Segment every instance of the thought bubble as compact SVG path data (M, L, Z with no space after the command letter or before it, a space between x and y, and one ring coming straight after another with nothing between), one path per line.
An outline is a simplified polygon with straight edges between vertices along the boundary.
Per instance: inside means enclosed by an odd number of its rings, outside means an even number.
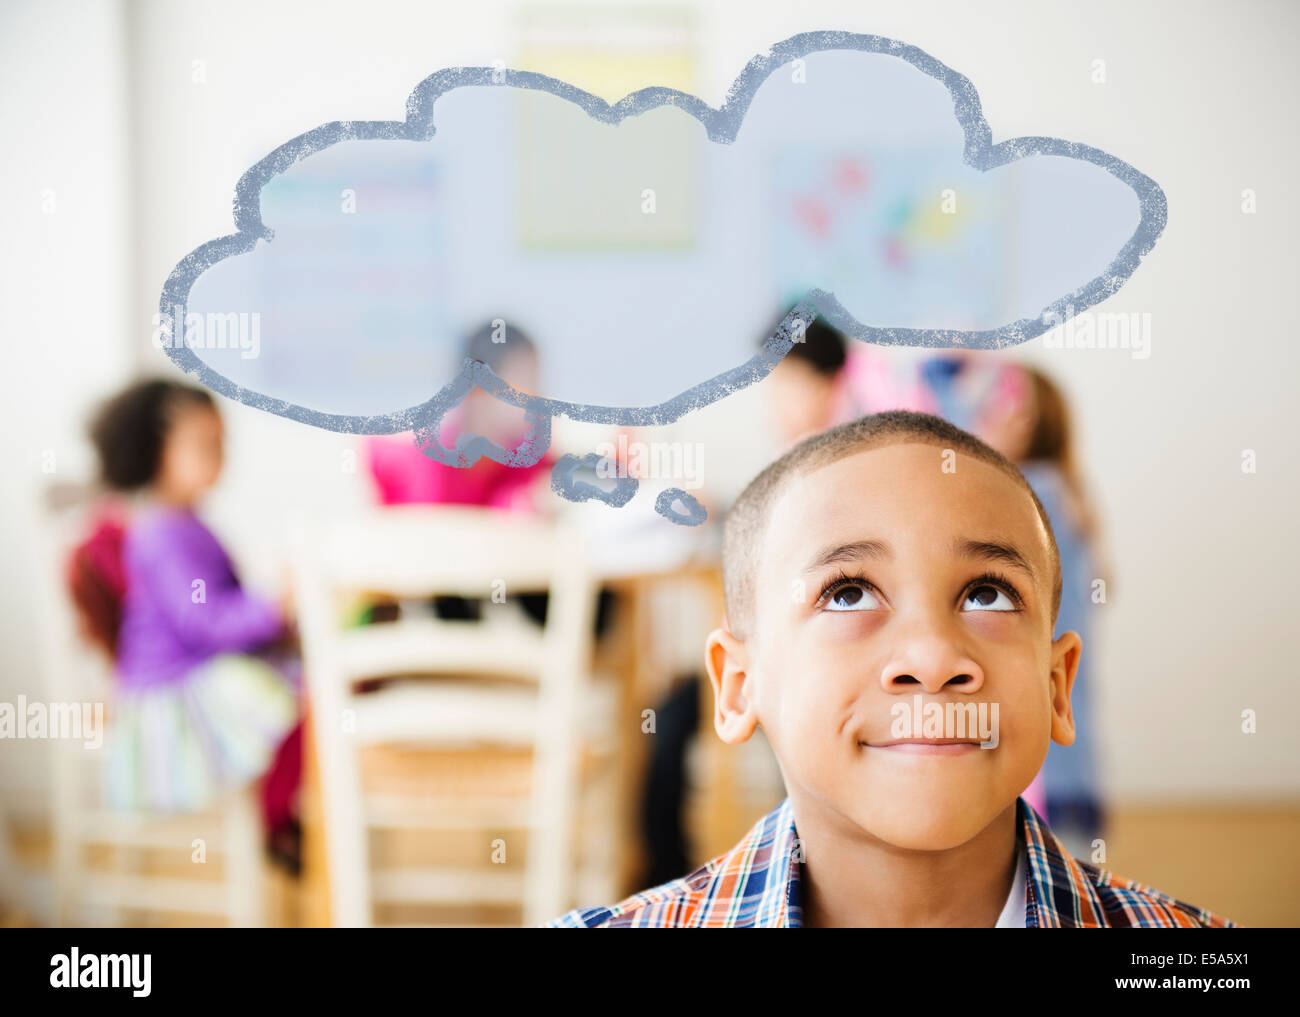
M933 348L998 349L1022 343L1117 292L1154 244L1166 222L1165 196L1153 180L1098 148L1048 137L1014 138L994 145L972 82L915 47L877 36L817 31L790 37L748 63L717 109L682 91L651 86L611 103L553 77L497 67L448 67L421 81L408 97L405 121L330 122L280 145L241 176L234 200L235 233L201 244L175 267L162 289L154 341L180 368L220 395L311 426L352 434L414 433L425 454L449 466L470 467L483 456L510 466L533 466L549 449L552 418L632 426L664 425L764 378L817 317L863 342ZM494 319L538 337L544 363L540 392L525 390L480 361L455 357L458 337L473 323ZM443 417L476 387L523 412L528 434L516 449L469 432L449 450L438 441ZM626 502L626 484L613 501L571 477L577 458L552 483L565 498ZM674 521L699 522L698 501L672 488L658 501L687 508ZM755 353L779 303L785 314Z

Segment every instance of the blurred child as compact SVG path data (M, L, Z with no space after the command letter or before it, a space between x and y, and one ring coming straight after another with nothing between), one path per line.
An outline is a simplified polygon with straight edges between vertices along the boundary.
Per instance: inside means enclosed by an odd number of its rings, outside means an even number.
M378 500L384 505L413 504L451 504L474 505L526 512L536 512L539 483L548 479L556 457L547 454L531 467L510 467L483 456L471 467L448 466L424 454L408 434L368 439L365 449ZM508 450L518 447L527 433L523 410L503 401L476 387L444 417L440 431L440 443L452 449L461 433L481 434ZM536 346L526 333L516 328L505 330L503 342L495 341L496 330L489 323L468 336L463 355L484 364L517 389L531 393L537 389L539 364Z
M383 505L424 504L451 504L479 506L535 515L544 509L551 470L559 459L549 451L531 466L509 466L482 456L471 466L449 466L427 456L409 434L371 439L364 446L378 501ZM528 430L523 410L475 387L443 419L438 440L447 448L454 448L461 434L481 435L510 451L521 447ZM502 330L487 322L467 337L462 354L489 367L496 375L520 391L533 395L540 386L538 347L524 330L514 327ZM477 620L482 616L482 600L444 595L434 598L434 610L442 619ZM527 616L541 625L545 622L548 597L544 591L519 593L515 596ZM596 627L597 635L605 631L613 606L613 593L603 589L599 596ZM385 616L382 608L371 616L375 621Z
M804 328L802 340L794 343L786 355L762 382L762 391L767 395L769 412L783 450L809 435L821 431L839 422L836 415L846 407L841 396L841 377L848 358L846 338L838 331L819 320L815 320Z
M112 639L117 683L107 752L108 799L115 808L194 812L210 806L221 795L264 776L279 751L291 770L297 757L286 741L298 721L296 659L273 649L290 628L286 610L243 589L226 552L195 512L200 499L215 484L223 465L223 427L214 400L204 389L157 379L134 384L104 404L90 428L105 482L115 490L140 494L120 543L123 595ZM286 818L263 797L264 815L274 837L282 836ZM272 783L297 785L296 775L280 771ZM104 542L101 557L111 551L111 543Z
M1032 367L1023 367L1023 394L997 418L988 420L988 442L1018 465L1051 519L1060 552L1064 588L1056 632L1077 631L1087 644L1092 643L1092 585L1100 570L1097 559L1098 526L1086 494L1077 461L1069 409L1062 391L1041 371ZM1090 654L1083 655L1072 698L1077 734L1073 746L1051 745L1041 773L1049 822L1079 856L1091 853L1091 840L1102 835L1104 818L1098 775Z
M377 498L381 505L452 504L487 507L531 514L538 510L539 489L556 461L548 454L529 467L511 467L482 455L472 466L449 466L426 455L409 434L367 439L365 451ZM441 420L439 440L445 447L454 448L461 433L482 435L508 450L518 448L526 433L523 411L476 387ZM482 325L465 340L464 356L487 365L496 375L522 391L533 392L538 386L538 358L535 344L523 330L513 327L500 332L491 323ZM476 620L481 616L481 601L454 596L438 596L433 603L436 613L444 619ZM544 598L536 594L523 594L519 602L534 620L544 617ZM372 618L380 621L385 615L382 607Z

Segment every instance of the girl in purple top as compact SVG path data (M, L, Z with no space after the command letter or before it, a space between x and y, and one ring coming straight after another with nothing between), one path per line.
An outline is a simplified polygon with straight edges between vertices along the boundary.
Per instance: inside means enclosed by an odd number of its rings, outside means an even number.
M298 674L292 657L271 650L290 628L280 607L243 589L224 549L195 513L195 505L217 479L223 464L223 427L215 403L207 391L163 380L135 384L107 403L91 427L105 482L116 490L141 492L143 497L127 529L122 551L126 585L117 637L115 667L118 683L107 746L108 797L115 807L171 811L204 810L220 796L262 776L298 720Z

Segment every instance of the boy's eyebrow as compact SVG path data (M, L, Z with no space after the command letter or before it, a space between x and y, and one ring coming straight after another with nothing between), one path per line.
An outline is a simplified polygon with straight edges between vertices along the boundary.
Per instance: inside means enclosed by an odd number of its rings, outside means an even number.
M993 541L981 541L958 538L954 543L954 550L958 555L1000 562L1005 565L1021 569L1028 574L1031 579L1035 577L1035 572L1023 554L1012 544Z
M890 560L894 557L892 548L886 542L878 540L861 540L832 545L821 550L802 571L806 573L835 564L856 562L864 558ZM954 543L954 552L962 557L976 558L992 561L1023 570L1031 579L1036 577L1036 573L1025 557L1014 544L997 541L957 538Z
M863 558L892 559L894 553L887 543L877 540L860 540L830 546L821 550L802 571L806 573L834 564L854 562Z

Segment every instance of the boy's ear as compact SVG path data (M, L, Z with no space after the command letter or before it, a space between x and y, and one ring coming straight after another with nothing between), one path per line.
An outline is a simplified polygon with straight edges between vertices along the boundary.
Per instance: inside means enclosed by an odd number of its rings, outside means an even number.
M1081 656L1082 644L1080 636L1076 632L1070 631L1061 635L1052 645L1051 696L1052 713L1051 738L1059 744L1069 746L1075 741L1075 730L1072 712L1071 695Z
M746 741L752 735L758 722L751 699L747 694L748 657L746 644L733 635L727 625L713 630L707 638L705 665L714 694L713 724L720 738L731 745Z

